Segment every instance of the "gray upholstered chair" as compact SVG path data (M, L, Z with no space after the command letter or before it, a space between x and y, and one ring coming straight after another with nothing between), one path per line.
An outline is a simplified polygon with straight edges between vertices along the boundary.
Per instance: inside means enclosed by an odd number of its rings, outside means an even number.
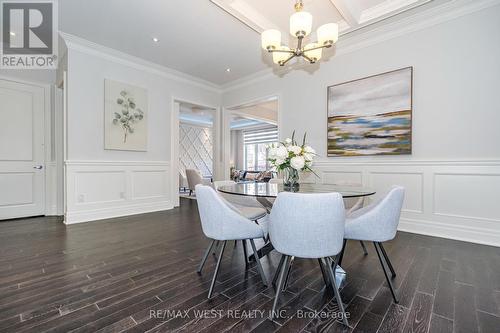
M257 199L251 197L234 195L221 192L218 189L223 186L229 186L237 183L231 180L225 181L215 181L212 183L215 190L226 200L228 205L233 209L248 219L256 222L260 219L264 218L267 214L267 210L263 208L261 204L257 202ZM245 261L248 265L247 248L247 243L246 239L241 241L243 248L245 257ZM235 246L237 245L237 241L235 241ZM213 249L215 254L216 248Z
M196 190L198 206L202 228L205 235L212 240L203 257L197 272L200 273L210 253L216 242L222 242L220 248L216 266L207 298L211 298L225 248L228 240L249 240L254 253L258 253L253 239L266 237L267 231L267 220L262 221L258 224L244 217L234 210L228 204L212 187L201 185L197 185ZM261 266L260 259L256 258L255 262L262 279L264 285L268 286L267 279Z
M360 197L356 198L344 198L344 203L346 211L347 218L350 214L364 206L365 198L366 197ZM347 186L360 187L363 185L360 183L340 180L335 182L334 181L334 185L343 186ZM365 245L363 241L359 241L365 255L369 255ZM347 244L344 244L344 248L345 246ZM339 263L340 265L341 261L341 259Z
M304 194L283 192L278 194L269 218L269 235L272 243L276 250L282 254L284 259L281 266L278 281L275 298L270 318L273 319L278 301L292 258L313 258L318 259L325 282L331 284L342 315L344 324L348 325L347 319L336 281L335 274L337 263L337 254L341 252L344 235L345 213L342 197L339 193L311 194Z
M190 191L189 195L192 195L192 192L196 190L195 189L196 185L200 184L204 185L208 185L211 183L210 182L202 177L200 172L198 171L200 170L190 169L186 169L186 175L188 186L188 187Z
M345 239L365 241L372 241L376 251L385 276L395 302L399 303L392 283L386 268L387 265L394 279L396 274L382 243L393 239L396 234L404 198L405 189L399 186L394 186L385 197L367 206L357 210L349 215L346 221L345 232ZM341 253L343 254L345 250L345 245Z
M257 202L255 198L245 196L241 196L223 193L218 191L219 188L223 186L229 186L237 183L229 179L228 181L214 181L213 184L215 190L229 203L231 207L237 210L242 215L251 220L255 221L261 219L267 215L267 211L263 208L261 204Z

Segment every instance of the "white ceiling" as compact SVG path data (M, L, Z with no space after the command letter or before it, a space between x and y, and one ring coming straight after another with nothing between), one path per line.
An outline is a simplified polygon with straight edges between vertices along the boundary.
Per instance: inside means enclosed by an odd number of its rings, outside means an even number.
M274 66L270 58L260 47L260 35L254 30L274 26L284 31L286 37L288 17L293 11L294 0L217 0L220 5L232 5L232 15L209 0L59 0L59 21L61 31L206 80L220 85ZM423 0L305 0L305 10L312 12L314 19L314 28L329 21L335 21L340 23L345 32L355 29L408 8L429 1ZM253 12L253 19L244 23L241 17L232 16ZM159 43L152 42L153 37L159 38ZM259 21L259 17L269 23L264 24ZM234 12L235 2L239 13ZM232 69L227 73L226 68ZM256 27L256 22L261 25Z

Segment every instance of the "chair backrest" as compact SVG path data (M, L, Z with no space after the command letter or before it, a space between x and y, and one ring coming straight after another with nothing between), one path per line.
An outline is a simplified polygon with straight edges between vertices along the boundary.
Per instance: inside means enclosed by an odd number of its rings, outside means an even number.
M349 217L357 220L359 225L365 230L368 237L371 237L366 239L381 242L387 241L394 238L396 234L404 199L405 189L400 186L393 186L391 190L382 198L375 202L363 208L352 213Z
M343 243L345 223L345 211L342 196L338 193L308 194L280 192L275 202L270 215L269 233L272 242L277 251L283 254L305 258L319 258L333 256L339 253Z
M260 226L242 216L233 209L212 187L203 185L196 185L196 193L199 213L203 231L206 236L212 239L221 240L245 239L261 230Z
M186 176L188 184L188 186L190 190L194 190L197 184L203 184L203 180L199 171L194 169L186 169Z

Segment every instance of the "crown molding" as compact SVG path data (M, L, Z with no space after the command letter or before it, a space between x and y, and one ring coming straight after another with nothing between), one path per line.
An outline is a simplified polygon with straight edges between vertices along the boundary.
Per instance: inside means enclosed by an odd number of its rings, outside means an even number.
M222 91L221 86L206 80L172 69L114 49L90 41L61 31L59 31L59 34L64 41L68 49L77 51L91 55L133 68L180 82L192 85L220 94Z
M433 7L426 9L390 23L384 24L376 28L364 31L358 30L356 34L349 34L343 35L336 46L336 56L346 54L408 34L450 21L475 12L500 4L500 0L455 0ZM268 68L221 85L222 93L231 91L272 78L276 78L286 76L286 71L277 71L273 68ZM294 66L294 70L309 66L309 64Z

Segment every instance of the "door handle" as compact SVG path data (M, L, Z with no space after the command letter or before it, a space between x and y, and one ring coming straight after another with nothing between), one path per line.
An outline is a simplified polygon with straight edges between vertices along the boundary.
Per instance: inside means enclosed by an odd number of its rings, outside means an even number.
M43 166L41 165L36 165L38 166L34 166L33 168L39 170L43 169Z

